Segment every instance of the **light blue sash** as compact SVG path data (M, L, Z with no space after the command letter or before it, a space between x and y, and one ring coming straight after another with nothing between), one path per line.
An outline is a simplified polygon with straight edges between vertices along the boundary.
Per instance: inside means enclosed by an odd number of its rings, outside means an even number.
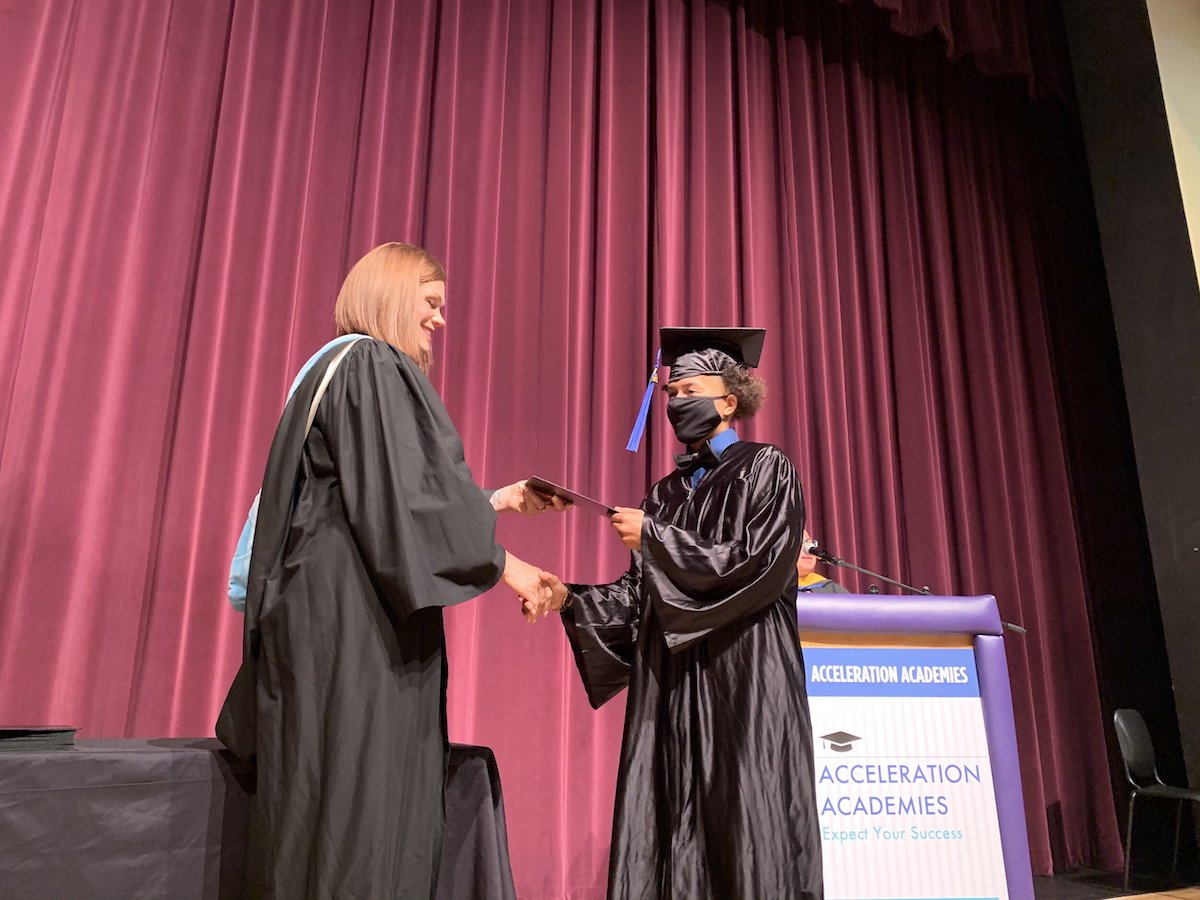
M236 611L244 613L245 609L248 576L261 491L256 494L237 544L230 568L228 583L228 597L231 604ZM307 361L294 380L288 392L288 400L315 364L333 348L352 340L368 337L360 334L350 334L340 336L329 342Z

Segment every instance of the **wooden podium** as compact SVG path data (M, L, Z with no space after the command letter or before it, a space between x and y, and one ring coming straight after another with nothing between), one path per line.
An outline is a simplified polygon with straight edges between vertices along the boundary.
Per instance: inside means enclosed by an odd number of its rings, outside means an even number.
M819 818L822 830L826 897L830 900L932 900L1033 899L1033 887L1003 632L994 597L892 596L800 593L798 617L812 715Z

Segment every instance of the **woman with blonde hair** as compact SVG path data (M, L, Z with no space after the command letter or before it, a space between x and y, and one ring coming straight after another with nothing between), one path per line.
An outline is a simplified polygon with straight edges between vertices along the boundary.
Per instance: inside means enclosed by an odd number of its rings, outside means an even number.
M548 505L519 482L488 495L476 485L464 459L461 440L429 379L433 334L444 325L445 273L439 262L419 247L389 242L367 253L348 273L334 308L339 337L315 356L298 377L271 447L256 515L243 537L245 562L235 559L230 598L245 611L243 662L217 721L217 736L240 757L258 762L247 859L247 892L264 897L430 897L436 890L443 826L443 794L448 752L445 704L447 670L442 608L476 597L502 580L530 607L548 592L539 572L495 543L496 511L539 512Z

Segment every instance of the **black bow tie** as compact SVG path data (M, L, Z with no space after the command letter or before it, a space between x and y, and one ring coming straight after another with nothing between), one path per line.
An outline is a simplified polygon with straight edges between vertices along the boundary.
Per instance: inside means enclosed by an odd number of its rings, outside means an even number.
M700 468L709 469L717 464L718 460L707 441L698 450L689 453L674 455L674 461L679 471L683 474L688 475Z

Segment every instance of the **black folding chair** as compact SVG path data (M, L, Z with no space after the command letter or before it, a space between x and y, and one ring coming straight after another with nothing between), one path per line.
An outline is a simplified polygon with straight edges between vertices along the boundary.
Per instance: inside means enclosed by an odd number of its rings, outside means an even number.
M1152 740L1140 712L1132 709L1119 709L1114 712L1114 723L1128 781L1133 786L1130 794L1125 849L1124 889L1129 889L1135 800L1140 795L1178 801L1176 820L1172 874L1178 870L1180 827L1184 801L1200 801L1200 791L1165 784L1158 774Z

